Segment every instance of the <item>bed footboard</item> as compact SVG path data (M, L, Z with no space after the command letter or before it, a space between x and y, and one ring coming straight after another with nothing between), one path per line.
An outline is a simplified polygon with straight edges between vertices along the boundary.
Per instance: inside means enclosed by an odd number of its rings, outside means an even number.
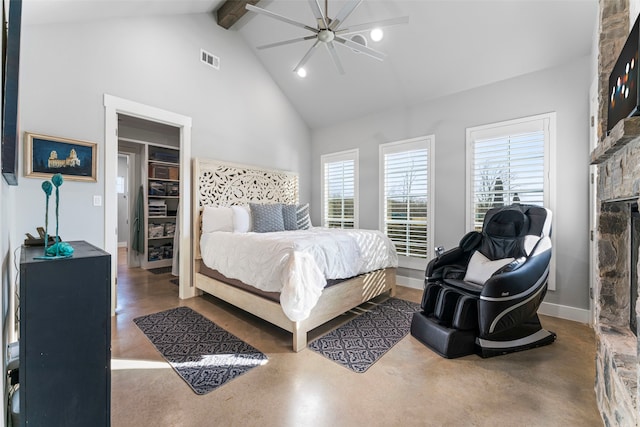
M195 274L196 287L241 309L288 331L293 334L292 347L296 353L307 347L307 332L319 326L349 310L386 292L391 296L395 295L396 285L396 268L389 268L364 274L325 289L309 317L303 321L294 322L287 318L279 304L275 302L225 283L211 278L200 273Z

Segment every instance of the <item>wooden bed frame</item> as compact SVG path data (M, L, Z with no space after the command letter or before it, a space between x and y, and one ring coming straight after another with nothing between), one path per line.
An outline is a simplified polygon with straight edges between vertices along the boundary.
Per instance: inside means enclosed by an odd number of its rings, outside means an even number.
M253 202L298 203L298 174L195 158L193 166L193 235L194 239L192 270L195 287L292 333L293 337L293 350L299 352L307 346L307 332L321 325L343 313L387 291L391 297L395 295L396 279L396 271L394 267L365 274L324 289L317 304L307 319L295 322L287 317L278 303L199 273L197 267L201 261L200 246L201 211L204 206L228 206Z

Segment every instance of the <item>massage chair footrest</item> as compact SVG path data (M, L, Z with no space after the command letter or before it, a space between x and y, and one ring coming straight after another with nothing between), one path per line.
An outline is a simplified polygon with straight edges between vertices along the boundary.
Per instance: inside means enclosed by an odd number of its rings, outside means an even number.
M477 350L479 355L484 358L492 357L514 352L522 351L551 344L556 340L556 333L541 329L530 335L520 338L512 340L504 341L489 340L480 338L476 339Z
M411 325L411 334L418 340L437 353L446 358L456 358L476 353L476 331L472 330L460 330L449 328L438 323L436 319L427 316L422 312L414 313Z

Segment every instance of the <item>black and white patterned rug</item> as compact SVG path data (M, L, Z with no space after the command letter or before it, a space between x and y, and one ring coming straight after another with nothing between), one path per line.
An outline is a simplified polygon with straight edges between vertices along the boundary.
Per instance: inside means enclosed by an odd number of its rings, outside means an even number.
M205 394L255 367L267 363L267 356L188 307L180 307L140 317L133 320L156 348L182 378L186 381L196 394Z
M308 347L335 362L355 372L360 373L364 372L398 342L409 333L413 313L421 309L419 304L395 298L390 298L385 301L372 307L362 314L323 336L310 343Z
M169 273L172 271L172 267L170 266L166 266L168 267L161 267L153 269L148 269L147 271L152 273L155 274L164 274Z

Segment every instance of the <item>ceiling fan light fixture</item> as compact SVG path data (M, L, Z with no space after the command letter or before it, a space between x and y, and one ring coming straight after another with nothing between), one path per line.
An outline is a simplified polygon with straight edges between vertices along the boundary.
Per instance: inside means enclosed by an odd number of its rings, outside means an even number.
M333 31L327 30L322 30L318 32L317 37L321 42L328 43L334 40L335 36Z
M371 30L370 35L371 40L375 42L378 42L382 40L384 36L384 33L382 29L380 28L375 28Z
M328 0L324 2L325 7L323 12L320 4L321 0L307 0L310 6L316 21L315 27L294 20L287 17L253 5L253 2L246 2L245 9L306 30L312 34L305 36L260 46L256 49L263 49L287 45L309 40L314 42L296 66L293 72L305 73L300 69L305 65L312 55L318 50L318 46L323 46L327 49L338 72L344 75L344 69L334 46L340 46L381 61L385 58L385 54L367 46L369 40L362 33L369 32L375 29L379 30L373 32L374 42L382 39L382 32L378 29L381 27L408 23L409 16L380 20L363 24L344 26L345 21L364 0L345 0L345 3L334 18L328 18Z

